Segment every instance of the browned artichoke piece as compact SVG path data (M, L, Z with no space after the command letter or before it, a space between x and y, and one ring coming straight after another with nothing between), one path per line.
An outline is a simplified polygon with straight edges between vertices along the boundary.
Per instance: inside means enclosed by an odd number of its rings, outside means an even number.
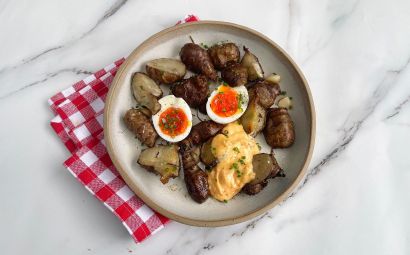
M259 81L250 87L248 91L250 99L257 98L259 103L262 107L267 108L271 107L274 103L276 98L280 93L280 87L278 84L274 84L264 81Z
M244 85L247 83L248 79L248 73L246 68L237 63L229 63L228 66L221 71L221 76L223 80L231 86L234 87Z
M212 47L208 49L208 52L213 63L216 69L221 70L225 68L230 63L235 63L239 62L240 58L240 53L239 49L236 44L232 43L225 43L221 44L216 44L212 46Z
M205 75L208 78L215 81L217 78L217 73L213 65L209 55L207 51L198 45L193 43L187 43L181 48L180 55L181 60L186 66L190 70L197 73Z
M286 108L269 108L267 115L266 125L264 129L264 135L267 143L273 148L285 148L289 147L294 143L295 139L295 135L294 124Z
M126 112L123 118L124 122L128 129L134 133L135 135L141 142L149 147L153 147L158 136L150 120L142 110L135 109L131 109Z
M196 75L182 81L172 86L171 89L172 94L176 96L176 97L180 97L184 99L190 107L197 108L204 104L206 104L209 90L208 79L203 75Z
M198 203L202 203L209 197L209 193L208 178L206 173L197 166L193 166L193 167L188 169L184 169L184 178L188 192L192 199Z
M254 54L249 51L249 49L244 46L243 48L245 52L244 56L243 56L241 61L241 65L247 68L248 72L248 78L251 82L258 79L262 79L264 76L264 72L262 67L258 59Z
M175 59L165 58L159 58L161 59L156 59L149 61L146 65L146 71L149 77L160 83L167 84L171 84L180 80L185 76L186 72L186 68L184 64L180 61Z
M170 178L176 178L179 174L179 164L178 145L158 145L154 147L142 150L138 159L138 162L140 165L148 170L160 175L161 176L160 181L164 184L168 182Z

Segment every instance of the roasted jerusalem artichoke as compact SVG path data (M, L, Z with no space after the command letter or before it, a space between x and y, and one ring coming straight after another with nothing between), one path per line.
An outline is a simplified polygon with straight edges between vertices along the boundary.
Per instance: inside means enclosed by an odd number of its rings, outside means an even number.
M186 66L190 70L197 73L205 75L208 78L215 81L217 78L217 74L209 55L207 51L198 45L194 43L187 43L181 48L180 55L181 60Z
M286 108L269 108L267 115L266 125L264 129L264 135L267 143L273 148L285 148L289 147L294 143L295 139L295 135L294 124Z
M123 119L125 124L129 130L133 132L137 138L141 141L141 143L146 145L149 147L153 147L158 136L152 124L150 119L144 114L142 110L136 109L129 109L125 114Z
M216 44L209 48L208 51L210 58L216 69L221 70L225 68L230 63L238 63L240 58L240 53L238 47L233 43L225 43L221 44Z

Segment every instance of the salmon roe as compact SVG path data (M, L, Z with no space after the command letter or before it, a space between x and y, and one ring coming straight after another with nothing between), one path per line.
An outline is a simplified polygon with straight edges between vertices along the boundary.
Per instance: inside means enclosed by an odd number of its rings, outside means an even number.
M171 107L170 107L162 113L161 114L159 118L159 125L161 130L164 134L169 136L174 137L181 134L185 132L188 126L189 122L188 118L186 114L181 108Z
M238 110L238 92L233 89L227 86L220 86L219 90L218 88L218 93L214 96L210 104L210 106L213 112L217 115L223 117L229 117L235 114Z

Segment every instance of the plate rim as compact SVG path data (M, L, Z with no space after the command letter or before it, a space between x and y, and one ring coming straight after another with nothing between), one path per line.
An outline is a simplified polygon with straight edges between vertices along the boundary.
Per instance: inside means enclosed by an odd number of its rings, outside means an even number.
M256 217L268 211L280 203L291 194L300 183L305 176L313 153L315 141L316 129L316 115L312 95L307 80L298 66L295 62L280 46L263 34L255 30L242 25L229 22L209 20L201 20L203 21L189 22L171 27L158 32L151 36L134 49L126 59L117 72L110 88L105 101L103 130L107 151L114 165L126 183L137 196L146 204L155 211L172 220L189 225L201 227L217 227L231 225L246 221ZM305 156L304 162L301 170L296 178L288 188L274 200L269 203L250 212L236 217L218 220L203 220L193 219L173 213L155 203L149 196L145 195L131 179L118 160L114 152L112 144L112 132L109 114L116 89L119 83L124 76L123 74L131 62L139 53L149 46L152 41L167 34L189 26L206 26L208 25L235 28L254 35L263 40L278 51L290 64L291 69L299 76L303 84L302 89L304 91L309 107L311 132L310 133L308 151Z

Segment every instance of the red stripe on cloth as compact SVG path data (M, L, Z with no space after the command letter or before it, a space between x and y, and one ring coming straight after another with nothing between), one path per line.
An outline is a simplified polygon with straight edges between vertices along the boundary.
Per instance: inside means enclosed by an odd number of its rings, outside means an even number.
M103 113L105 99L114 76L125 59L121 58L108 66L100 70L51 97L48 102L53 112L58 115L49 123L58 136L73 155L64 162L65 167L97 198L118 217L136 242L140 242L147 237L161 229L168 223L169 219L160 214L153 211L130 190L115 168L107 152L103 137ZM200 20L194 15L189 15L176 24Z
M163 216L153 211L144 204L128 187L124 181L119 175L112 162L109 158L105 147L101 140L96 139L92 139L89 143L74 153L74 155L65 161L65 165L81 183L85 185L92 194L106 204L123 223L132 235L135 241L141 241L153 232L162 227L169 221ZM149 218L144 221L143 217L147 217L148 214Z

